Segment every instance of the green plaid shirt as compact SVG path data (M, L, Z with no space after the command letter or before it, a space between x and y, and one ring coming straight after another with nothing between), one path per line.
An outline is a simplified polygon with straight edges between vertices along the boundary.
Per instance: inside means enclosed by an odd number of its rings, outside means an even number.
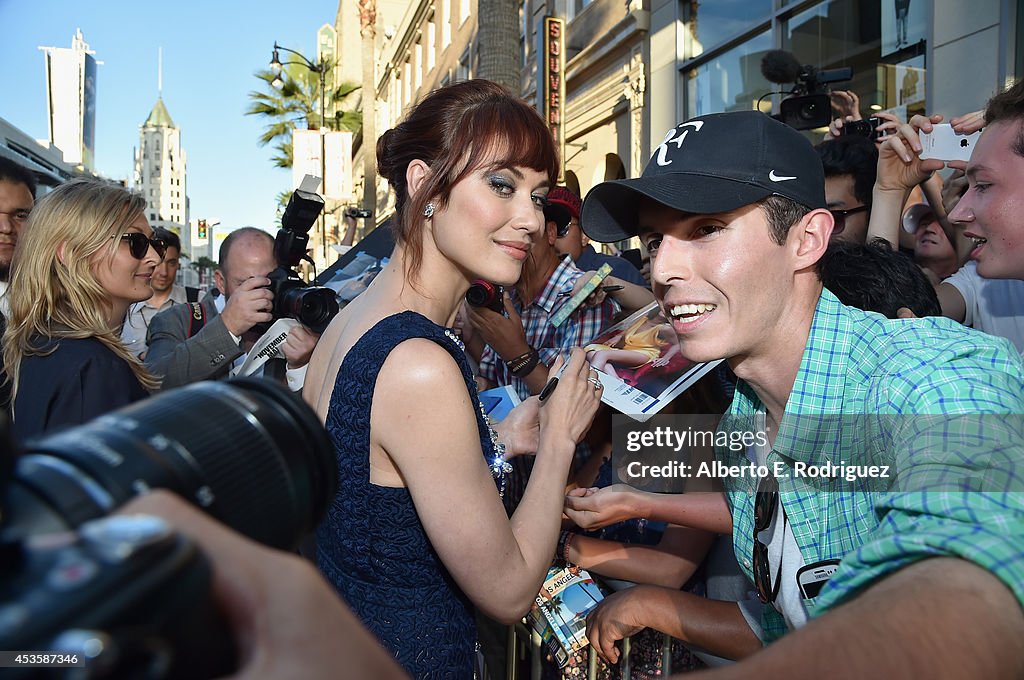
M805 565L828 559L842 559L838 570L815 600L806 601L812 617L843 602L890 573L928 556L956 556L975 563L1001 578L1024 604L1024 476L1020 418L981 414L1024 414L1024 366L1010 342L972 330L943 318L893 320L842 305L828 290L822 291L802 359L767 466L778 474L781 500ZM726 479L726 488L733 516L733 543L738 562L752 582L754 480ZM794 476L797 462L890 465L889 477L881 479L821 480ZM723 428L754 432L754 415L764 407L748 384L740 381ZM773 607L765 606L762 624L767 642L786 632L783 619ZM730 465L748 464L745 452L720 449L715 454Z

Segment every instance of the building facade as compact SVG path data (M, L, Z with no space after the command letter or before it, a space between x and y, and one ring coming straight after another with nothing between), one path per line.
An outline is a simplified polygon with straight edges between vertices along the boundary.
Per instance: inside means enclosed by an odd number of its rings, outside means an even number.
M147 217L152 227L162 227L175 232L182 238L183 249L189 244L189 211L187 193L187 157L181 146L181 131L176 128L162 99L160 96L146 120L140 128L140 146L134 150L134 188L144 196L147 202Z
M34 139L4 119L0 117L0 155L32 171L38 181L37 200L63 182L77 175L89 175L64 162L62 152L54 146L42 146L42 142Z
M770 50L788 50L799 63L822 71L850 67L852 79L826 85L858 94L862 116L884 109L906 116L926 111L950 117L979 109L995 91L1024 73L1024 50L1018 47L1024 4L1005 0L913 0L908 3L891 0L714 0L524 0L519 3L521 23L521 93L529 100L538 102L538 31L545 15L565 19L565 96L561 118L565 143L563 161L565 183L582 195L600 181L637 176L667 130L688 117L713 112L753 109L776 112L792 85L769 82L761 72L762 59ZM420 0L409 3L400 21L379 34L375 56L377 133L391 128L423 93L444 83L478 76L477 13L480 0ZM377 182L378 224L393 203L385 185ZM338 13L357 22L356 0L341 0ZM358 184L361 173L361 140L357 140L354 167ZM354 58L350 41L342 60ZM820 139L820 129L805 132L813 139Z
M91 171L94 167L97 70L97 63L79 28L73 37L71 48L39 47L44 51L47 95L47 112L49 143L62 151L64 163Z

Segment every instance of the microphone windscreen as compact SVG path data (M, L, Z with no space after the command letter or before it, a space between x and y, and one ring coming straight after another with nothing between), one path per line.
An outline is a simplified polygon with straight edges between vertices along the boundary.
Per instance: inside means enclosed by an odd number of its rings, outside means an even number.
M801 64L793 54L785 50L771 50L764 55L761 62L761 73L770 82L783 84L796 83L802 68Z

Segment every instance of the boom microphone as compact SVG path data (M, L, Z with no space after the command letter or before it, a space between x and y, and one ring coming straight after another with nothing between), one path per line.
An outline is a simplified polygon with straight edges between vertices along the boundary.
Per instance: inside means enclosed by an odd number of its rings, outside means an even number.
M780 84L797 83L803 67L794 55L789 51L778 49L767 52L761 60L761 73L768 81Z

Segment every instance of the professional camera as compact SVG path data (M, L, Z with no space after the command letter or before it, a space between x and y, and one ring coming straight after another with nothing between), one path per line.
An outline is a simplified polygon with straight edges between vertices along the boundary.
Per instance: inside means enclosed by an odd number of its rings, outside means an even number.
M348 207L345 212L346 216L353 218L363 218L363 219L372 217L373 214L371 210L353 207Z
M792 53L784 50L771 50L764 55L761 64L761 72L768 81L779 84L793 83L793 87L786 98L780 103L780 112L775 118L797 130L813 129L828 126L832 119L831 103L828 84L850 80L854 76L850 67L826 70L820 70L811 65L802 65Z
M477 279L472 282L466 294L465 299L471 306L480 307L486 307L500 314L504 314L504 308L503 291L502 287L481 279Z
M324 207L324 201L318 194L297 189L292 195L282 217L282 225L277 234L274 249L278 267L267 276L271 281L269 288L275 297L272 314L275 319L284 317L293 318L318 333L322 333L340 309L334 291L327 287L307 286L293 269L303 260L312 261L306 253L309 231Z
M31 441L0 489L2 528L0 532L0 649L50 652L53 660L87 665L62 677L115 678L204 678L228 675L237 664L230 629L210 598L210 566L200 550L157 517L106 516L133 497L156 487L171 490L237 531L275 548L292 549L318 524L337 488L338 468L330 440L313 411L283 387L259 378L224 382L200 382L129 406L85 424ZM28 667L9 671L12 677L55 677L50 670ZM0 452L0 460L12 468L10 445Z

